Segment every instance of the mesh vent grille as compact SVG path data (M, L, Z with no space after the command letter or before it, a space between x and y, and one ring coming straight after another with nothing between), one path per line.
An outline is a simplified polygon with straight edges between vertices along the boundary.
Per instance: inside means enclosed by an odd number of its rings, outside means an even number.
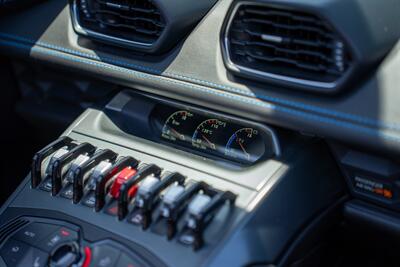
M158 8L153 4L151 0L76 0L78 8L78 18L80 26L87 30L99 33L116 38L122 39L145 44L151 44L157 41L165 27L165 22Z
M261 72L305 80L330 83L336 81L348 69L350 62L350 57L343 41L327 22L312 14L296 11L251 4L241 4L236 10L227 32L228 54L233 64Z

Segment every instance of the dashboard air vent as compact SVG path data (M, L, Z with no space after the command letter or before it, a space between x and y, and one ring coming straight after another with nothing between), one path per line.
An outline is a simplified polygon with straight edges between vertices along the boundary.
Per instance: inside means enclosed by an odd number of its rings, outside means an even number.
M327 22L316 15L291 9L271 7L264 4L247 3L237 3L228 22L224 37L225 53L229 68L237 72L267 79L305 86L324 87L334 87L337 81L346 71L349 67L351 59L344 42Z
M82 34L91 36L124 46L150 46L159 39L165 27L165 21L160 11L152 0L74 0L73 4L74 20L74 24L75 30Z

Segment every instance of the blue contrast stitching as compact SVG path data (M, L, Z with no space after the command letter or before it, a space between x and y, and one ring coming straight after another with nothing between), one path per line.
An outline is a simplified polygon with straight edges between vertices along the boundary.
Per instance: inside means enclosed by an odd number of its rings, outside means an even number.
M379 137L397 142L400 142L400 138L390 134L383 133L381 134L376 130L353 124L354 123L340 121L330 118L322 117L318 115L306 113L307 112L298 111L288 108L279 106L272 104L245 98L240 96L225 93L206 88L196 85L185 84L185 86L201 91L205 93L224 97L249 104L253 104L262 107L283 112L289 114L304 117L316 121L324 123L332 124L346 128L357 130L369 135ZM76 58L68 54L63 54L58 51L48 50L41 47L31 47L25 44L17 43L10 41L5 41L2 45L6 45L18 47L25 49L31 49L38 50L51 55L70 60L98 67L134 75L140 78L161 81L182 86L182 83L176 81L161 77L139 72L133 70L127 69L112 65L108 65L102 62L93 62L84 58Z
M28 39L24 37L11 35L10 34L0 33L0 37L11 38L20 41L38 45L43 47L52 49L79 56L81 56L102 62L103 59L107 60L111 63L114 63L123 65L127 67L133 67L141 70L151 72L149 73L161 74L162 72L151 68L133 64L106 57L102 58L96 55L86 53L71 49L66 48L51 44L45 43L41 41L35 41L31 39Z
M394 123L388 123L367 118L352 114L344 113L317 107L269 96L256 94L236 88L194 78L168 72L162 72L155 69L134 64L107 57L98 57L98 56L50 44L39 41L35 41L27 38L4 33L0 33L0 36L34 44L44 47L92 59L102 62L109 63L145 71L150 73L159 75L163 74L167 77L180 79L225 90L237 93L251 97L254 97L268 101L274 102L297 108L315 112L339 118L350 120L374 127L382 127L394 130L400 130L400 124Z

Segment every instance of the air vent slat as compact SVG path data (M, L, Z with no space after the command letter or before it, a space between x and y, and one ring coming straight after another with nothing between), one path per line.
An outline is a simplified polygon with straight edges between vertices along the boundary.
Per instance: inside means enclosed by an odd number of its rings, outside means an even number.
M79 7L78 14L79 23L82 28L108 36L129 42L134 42L140 44L150 45L156 42L161 35L166 26L164 19L160 11L151 0L112 0L108 1L102 0L76 0L77 6Z
M257 23L265 25L268 25L272 27L277 31L280 30L301 31L307 32L308 34L312 33L316 33L320 35L322 36L319 36L325 38L329 39L333 38L333 35L322 30L318 28L308 26L304 25L289 25L281 23L272 22L268 20L264 19L257 19L250 18L246 19L243 19L243 22L247 24Z
M153 31L144 29L126 24L118 23L112 23L106 20L101 19L103 18L99 18L95 20L100 23L102 26L106 25L111 27L124 28L133 30L139 33L142 33L148 35L154 35L158 36L159 35L158 31L154 30Z
M332 42L330 43L319 40L314 41L310 41L303 39L292 37L291 36L290 41L291 43L301 45L315 47L319 47L331 49L335 47L332 44ZM253 38L257 37L262 39L262 35L266 33L264 32L260 32L254 31L247 29L232 27L231 30L232 33L243 34L247 34L252 36L249 37Z
M333 83L339 79L349 67L351 59L344 42L340 37L326 21L313 14L288 8L279 8L256 4L243 4L239 3L226 30L226 47L229 58L232 63L247 70L254 70L259 78L259 73L274 74L283 77L295 78L304 81Z
M92 13L98 14L96 15L100 14L116 16L117 20L118 19L126 20L128 24L130 22L128 21L135 22L143 22L152 24L158 27L162 27L166 26L162 23L148 18L140 17L131 17L122 15L115 11L103 10L96 10Z
M324 25L318 18L306 15L297 15L289 11L279 10L273 10L257 9L247 8L246 7L245 12L249 14L253 14L260 15L264 17L269 17L278 16L285 17L292 20L293 21L297 21L301 23L310 23L313 25L317 26L321 26L323 27Z
M275 53L282 53L287 55L288 56L295 56L293 57L302 56L308 56L318 58L327 62L328 63L334 63L333 59L321 53L316 51L304 50L297 50L295 51L287 48L283 48L275 46L274 45L259 41L243 41L232 39L232 44L235 45L243 46L247 47L251 46L256 47L262 47L266 48L273 49Z
M257 54L252 52L246 51L239 51L241 52L237 54L248 56L254 59L257 59L262 61L273 62L280 62L297 66L306 69L314 71L328 71L328 70L325 65L317 64L311 64L301 63L295 60L289 59L290 58L278 57L268 56L264 54ZM340 73L333 70L332 69L332 73Z
M126 7L121 9L124 10L128 10L140 12L150 14L156 14L160 15L159 11L155 8L150 5L146 6L139 6L131 5L128 0L128 2L120 1L121 2L113 1L109 1L97 0L98 3L109 7L113 7L118 10L119 10L118 6Z

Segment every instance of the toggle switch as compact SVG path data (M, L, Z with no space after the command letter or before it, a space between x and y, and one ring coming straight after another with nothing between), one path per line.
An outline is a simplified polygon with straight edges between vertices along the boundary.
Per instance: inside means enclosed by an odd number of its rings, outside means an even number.
M131 199L129 192L140 182L145 178L151 175L153 175L155 179L160 176L161 172L161 168L154 164L143 164L138 170L137 174L133 178L129 180L121 186L118 201L118 217L120 221L125 218L128 212L128 206Z
M96 180L103 176L106 172L110 171L112 166L113 166L113 163L107 160L99 163L94 169L87 181L87 184L84 189L82 189L81 194L86 196L83 197L82 204L91 208L94 208L96 203L95 191L96 187ZM75 197L75 192L74 194L74 199Z
M214 196L207 194L200 194L195 197L191 202L188 207L188 216L186 220L185 225L179 238L179 241L184 244L192 246L194 250L198 249L202 246L204 242L203 233L208 224L210 223L218 210L222 206L227 202L231 205L233 205L236 199L236 195L229 191L212 193Z
M110 168L117 157L116 153L108 149L103 149L105 150L100 150L95 153L92 157L81 166L74 171L72 181L73 179L73 202L76 204L80 202L83 195L85 181L85 177L89 176L93 177L94 176L98 177L99 176ZM91 170L92 172L90 176Z
M128 167L136 168L138 164L138 161L132 157L124 157L118 160L110 169L93 180L95 189L95 208L96 212L100 211L104 207L106 194L106 185L115 175L123 170ZM121 189L124 186L122 185Z
M67 173L63 181L61 182L63 183L61 192L61 196L68 199L72 199L73 197L73 184L74 174L78 168L82 167L90 158L90 157L91 156L82 154L77 157L71 164Z
M105 211L108 214L113 216L117 216L118 212L118 200L121 186L129 180L133 178L137 173L137 171L135 168L127 167L121 171L114 180L109 191L110 200L106 206ZM132 198L135 196L138 188L138 186L133 186L129 191L129 197Z
M154 226L152 230L159 234L166 234L168 239L172 239L176 232L177 224L179 218L187 206L187 205L192 197L199 192L207 189L210 186L204 182L197 182L190 184L185 190L185 186L179 185L171 186L164 196L161 205L159 214Z
M121 186L126 182L132 178L137 174L137 170L131 167L127 167L119 173L117 177L114 181L112 185L110 190L110 194L114 199L118 199L119 198L120 190ZM138 187L133 187L129 193L129 196L132 197L136 194L137 188Z
M54 196L58 194L61 188L62 184L62 180L63 170L65 166L70 163L80 155L83 154L90 155L94 153L96 149L97 148L88 143L82 143L73 148L67 153L60 157L59 159L55 160L52 166L52 195Z
M63 147L67 147L68 145L72 143L72 139L64 136L53 142L38 152L37 152L33 158L31 169L31 184L32 188L35 188L41 183L42 179L42 164L45 159L55 152Z
M140 186L134 202L134 208L129 220L133 224L141 225L143 229L147 229L151 223L152 215L152 211L154 207L158 202L160 198L160 193L172 184L176 183L180 186L184 185L185 177L179 173L175 172L176 173L169 173L164 177L160 180L154 177L149 177L144 180Z
M44 178L44 182L42 183L40 187L42 190L50 192L52 189L52 176L54 164L57 160L61 159L63 156L69 152L68 147L63 147L55 152L52 157L51 157L46 169ZM76 144L72 145L70 146L72 147Z

